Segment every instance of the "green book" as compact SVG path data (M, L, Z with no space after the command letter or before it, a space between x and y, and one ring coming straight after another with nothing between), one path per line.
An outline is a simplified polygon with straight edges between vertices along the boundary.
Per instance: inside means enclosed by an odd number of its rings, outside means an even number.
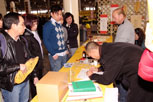
M91 92L96 91L96 88L94 84L91 80L86 80L88 81L78 81L72 82L73 90L73 92L90 92L93 91Z

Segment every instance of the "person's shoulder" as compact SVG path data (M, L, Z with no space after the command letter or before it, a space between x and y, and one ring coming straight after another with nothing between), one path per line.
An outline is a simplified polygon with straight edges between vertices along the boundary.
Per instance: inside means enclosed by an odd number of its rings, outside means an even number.
M25 31L23 35L26 36L34 36L32 32L28 29L25 29Z
M75 23L73 23L74 26L79 26Z
M52 26L54 25L50 22L52 21L47 21L44 25L44 27L51 26Z
M132 25L132 24L126 17L125 21L125 25Z

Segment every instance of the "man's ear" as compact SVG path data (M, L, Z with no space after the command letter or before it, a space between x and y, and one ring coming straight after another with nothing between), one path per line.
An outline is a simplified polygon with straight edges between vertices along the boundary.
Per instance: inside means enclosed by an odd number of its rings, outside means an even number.
M54 13L51 12L50 14L52 17Z
M124 18L123 14L121 14L119 15L120 19L123 19Z
M17 25L13 23L11 26L11 29L14 29Z

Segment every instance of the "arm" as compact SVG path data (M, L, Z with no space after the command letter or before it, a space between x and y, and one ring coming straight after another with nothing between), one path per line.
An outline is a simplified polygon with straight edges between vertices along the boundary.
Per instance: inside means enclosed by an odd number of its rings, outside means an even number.
M0 75L2 76L6 76L8 74L18 71L20 69L20 65L18 64L16 64L10 65L10 62L8 61L4 61L4 59L2 59L2 61L0 63Z
M58 48L55 47L55 40L53 32L55 29L51 26L52 25L48 23L44 25L43 30L43 38L44 44L50 54L53 56L56 54L54 50Z
M120 70L122 67L122 62L119 63L115 62L116 63L108 64L107 62L107 66L105 65L104 67L105 71L104 69L104 74L103 75L93 74L90 76L88 77L92 80L94 80L99 83L107 85L110 84L115 81L117 76L120 72Z

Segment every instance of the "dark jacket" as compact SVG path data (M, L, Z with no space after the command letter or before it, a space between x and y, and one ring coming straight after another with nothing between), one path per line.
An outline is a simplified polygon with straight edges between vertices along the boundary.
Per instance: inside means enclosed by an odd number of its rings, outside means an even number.
M12 91L14 84L14 79L17 72L20 68L20 63L18 63L17 58L16 56L18 55L15 50L15 46L14 45L15 41L4 31L3 30L3 34L6 40L7 48L6 47L6 52L5 56L2 56L2 54L0 54L1 55L0 58L0 88L2 88L9 91ZM31 55L27 47L26 43L25 38L21 37L20 38L19 40L23 43L25 58L27 61L30 57L31 59Z
M39 80L42 76L43 62L41 50L39 44L37 40L35 39L33 34L30 30L26 29L23 35L26 39L28 42L28 48L30 52L34 57L39 56L39 59L38 64L37 64L35 69L37 73ZM30 74L32 75L34 74ZM31 76L33 77L35 76Z
M68 44L69 46L70 44L70 48L77 48L78 46L77 38L78 34L78 28L77 24L73 23L69 26L69 27L65 25L63 26L66 27L68 34L68 42L67 40Z
M122 82L122 83L123 84L128 87L128 93L127 102L153 102L153 96L152 98L153 92L153 84L149 83L148 81L148 83L143 80L137 75L138 71L138 64L140 60L143 49L140 47L132 44L124 43L113 43L107 44L109 43L104 43L101 47L100 49L101 55L100 63L102 64L104 70L104 74L102 75L100 75L94 74L90 76L90 79L95 80L96 80L96 82L107 85L114 82L118 80ZM127 84L122 81L127 80ZM149 89L151 90L148 90Z

